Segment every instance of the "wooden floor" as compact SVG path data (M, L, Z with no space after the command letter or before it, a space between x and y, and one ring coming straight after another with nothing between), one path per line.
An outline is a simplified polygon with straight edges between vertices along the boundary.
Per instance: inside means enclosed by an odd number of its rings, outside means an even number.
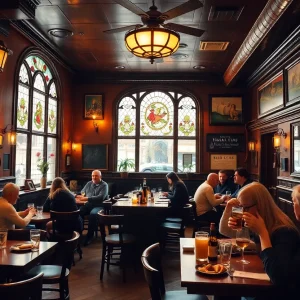
M83 259L80 261L78 255L76 255L76 265L72 268L69 280L71 300L91 300L95 299L108 300L118 299L127 300L144 300L151 299L148 286L145 281L141 264L136 273L130 268L127 269L127 282L123 284L121 270L116 266L111 266L109 273L105 270L102 283L99 278L101 257L101 248L102 246L100 238L93 241L89 246L83 248ZM182 289L180 286L180 260L179 253L170 252L166 252L163 257L163 263L166 288L168 290ZM191 230L186 230L186 237L191 237Z

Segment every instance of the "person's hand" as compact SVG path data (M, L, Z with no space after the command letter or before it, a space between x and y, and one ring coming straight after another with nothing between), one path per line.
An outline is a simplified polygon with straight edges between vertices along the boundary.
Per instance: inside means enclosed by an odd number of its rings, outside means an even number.
M219 199L223 196L219 193L216 193L215 196L216 199Z
M36 215L36 211L35 208L31 207L29 210L28 208L29 212L28 210L28 215L30 215L32 217Z
M259 235L261 235L262 232L266 230L266 226L264 221L257 211L255 215L254 215L248 212L244 212L243 215L244 223L245 227L247 227L252 231L258 234Z
M239 225L238 227L237 224L236 219L231 217L229 217L228 222L228 227L234 230L240 229Z
M23 211L25 217L26 216L27 216L29 212L30 209L28 207L27 209Z
M227 200L226 208L231 209L232 209L232 207L236 206L240 206L240 202L236 199L238 198L231 198L228 202Z
M166 197L168 196L168 192L162 192L162 195Z

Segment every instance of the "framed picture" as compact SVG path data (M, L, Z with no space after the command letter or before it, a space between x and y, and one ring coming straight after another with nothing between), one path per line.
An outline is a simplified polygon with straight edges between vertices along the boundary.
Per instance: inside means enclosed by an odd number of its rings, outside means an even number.
M32 179L25 179L24 185L26 190L30 190L31 191L36 190L35 186Z
M103 120L103 95L101 94L97 94L99 95L85 95L84 110L84 119L90 119Z
M237 167L237 155L235 154L211 154L210 157L210 169L212 170L216 170L218 171L223 169L228 170L235 170Z
M71 165L71 154L69 153L67 153L65 157L65 166L68 167Z
M93 169L108 170L108 145L106 144L96 144L92 145L82 145L82 165L83 169Z
M209 95L209 104L210 106L209 111L210 125L240 125L244 123L243 116L243 103L242 96L232 95Z
M287 101L288 103L295 102L300 100L300 62L298 59L298 62L291 67L287 72L287 79L288 77L287 86Z
M242 134L237 134L226 133L222 134L207 134L206 137L206 147L208 152L244 152L245 150L245 136Z
M258 111L259 116L263 116L270 113L275 111L283 107L284 103L283 92L283 76L282 72L278 74L259 88L258 91L258 107L259 113Z

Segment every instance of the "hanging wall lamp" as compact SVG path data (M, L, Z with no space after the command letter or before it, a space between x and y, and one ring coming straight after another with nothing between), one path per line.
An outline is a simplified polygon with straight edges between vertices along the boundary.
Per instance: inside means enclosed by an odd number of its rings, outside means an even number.
M256 148L256 142L257 141L250 139L248 143L248 150L250 153L251 161L251 165L253 165L253 166L257 167L258 163L257 152L255 148Z
M273 145L275 150L280 152L281 141L281 137L285 138L284 139L288 136L287 135L282 128L278 128L277 132L274 134L273 141Z
M7 132L8 134L8 141L9 145L16 145L16 132L13 128L13 125L9 124L4 127L6 128L0 129L0 148L4 147L3 146L3 137ZM10 125L10 130L8 130L8 128Z
M12 55L13 53L12 51L8 49L2 40L0 40L0 72L3 72L7 58L8 55Z

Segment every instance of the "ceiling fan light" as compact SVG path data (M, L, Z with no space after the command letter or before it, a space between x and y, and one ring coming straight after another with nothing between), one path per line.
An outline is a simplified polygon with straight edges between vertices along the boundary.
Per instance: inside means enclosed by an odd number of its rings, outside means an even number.
M125 44L127 48L130 52L136 56L144 58L149 58L152 64L155 58L159 58L169 56L177 50L179 46L180 37L178 33L168 29L157 27L148 27L144 28L141 28L130 31L125 35Z

